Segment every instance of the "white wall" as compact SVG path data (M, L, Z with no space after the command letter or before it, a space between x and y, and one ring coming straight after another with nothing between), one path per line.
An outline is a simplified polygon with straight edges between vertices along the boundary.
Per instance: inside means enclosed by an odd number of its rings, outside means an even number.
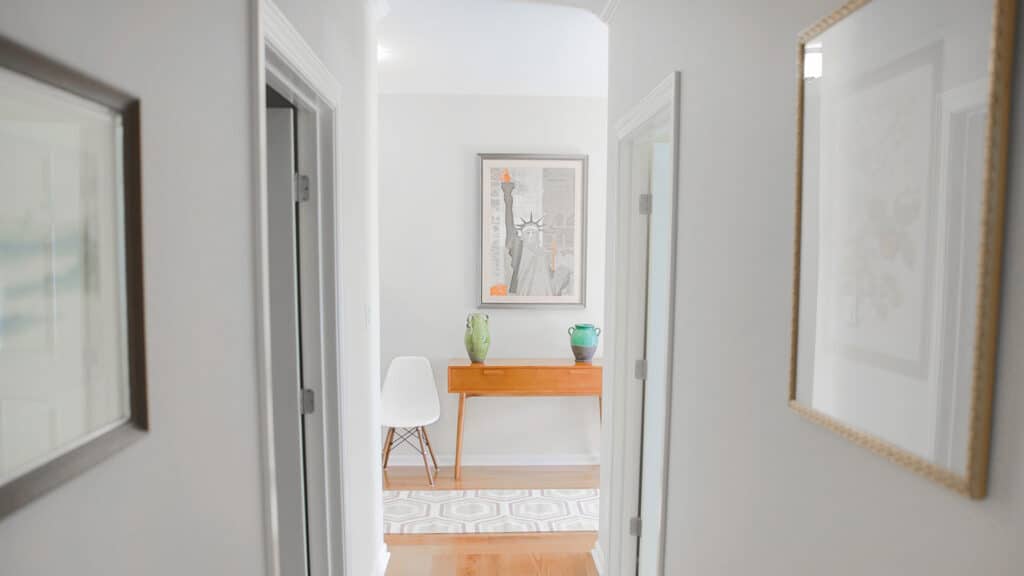
M440 460L453 461L458 397L447 393L447 361L466 356L463 340L466 314L477 311L479 299L480 204L477 152L585 153L590 157L586 309L539 310L535 309L489 310L491 334L490 358L543 357L571 357L567 328L576 322L602 323L604 296L606 101L598 98L404 94L380 96L380 156L382 351L383 369L395 355L424 355L432 361L441 402L442 420L428 430ZM463 463L596 463L599 441L599 412L596 398L480 398L468 400Z
M144 439L38 501L0 521L0 571L5 575L257 575L265 572L255 350L252 227L254 193L252 140L253 40L251 28L253 2L242 0L210 2L7 0L0 5L0 33L136 94L142 101L142 153L145 284L151 431ZM346 340L346 378L361 385L349 394L348 412L365 415L345 425L373 439L377 382L375 271L372 186L369 135L372 32L361 0L287 1L280 5L340 81L344 90L343 117L351 130L342 134L342 259L366 283L344 286L342 313L351 338ZM349 574L372 574L381 531L366 529L380 520L375 498L350 503L362 518L349 559ZM373 440L346 462L363 473L352 478L352 490L380 490Z
M1018 574L1024 562L1024 429L1018 416L1024 409L1024 358L1014 352L1024 345L1024 151L1011 148L1000 355L997 375L989 499L970 501L798 417L786 407L791 293L795 127L795 58L797 33L840 6L843 0L721 1L624 0L610 22L609 117L613 123L673 69L683 70L681 172L676 341L668 505L666 574L726 575L909 575ZM1024 88L1024 48L1017 48L1017 103ZM1024 114L1017 110L1012 131L1018 145L1024 135Z

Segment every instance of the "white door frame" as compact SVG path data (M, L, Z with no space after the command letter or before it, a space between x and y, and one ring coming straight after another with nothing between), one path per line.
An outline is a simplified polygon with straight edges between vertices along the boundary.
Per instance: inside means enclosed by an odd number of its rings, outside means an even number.
M602 442L600 535L594 557L601 574L628 576L638 573L638 540L632 519L638 518L641 500L641 465L644 472L657 475L655 493L643 495L660 512L659 519L643 519L641 533L657 539L657 546L644 548L656 551L653 558L644 557L641 563L653 568L647 572L659 574L663 571L665 513L670 421L671 359L674 310L671 296L669 300L670 324L666 363L668 372L665 398L659 399L665 410L661 418L644 420L644 390L634 371L637 358L631 358L629 342L630 286L637 278L628 271L636 268L628 257L633 239L634 215L639 209L630 170L621 170L623 159L630 160L627 144L646 129L652 120L667 113L672 131L672 196L666 205L672 216L669 266L673 269L663 271L669 279L671 294L675 292L675 216L679 177L678 159L681 73L675 71L615 124L615 145L609 148L610 181L617 184L608 201L609 227L607 270L622 273L610 273L607 278L606 324L612 337L612 353L606 360L604 383L606 401ZM662 438L664 449L661 454L644 454L647 460L641 458L643 436Z
M306 478L310 528L309 561L311 576L341 576L344 571L344 526L342 461L346 446L340 423L341 366L339 300L343 274L338 258L337 209L340 195L339 150L341 87L305 41L271 0L253 0L255 55L254 115L257 200L254 215L254 254L256 277L257 358L259 365L260 430L263 465L264 521L268 575L291 576L296 568L282 565L278 533L278 489L275 472L274 431L268 253L266 122L264 114L266 85L270 85L296 105L296 129L316 133L317 150L310 155L300 151L300 163L310 169L310 207L299 217L310 225L301 227L305 248L299 258L319 273L318 286L302 286L303 302L314 304L303 309L304 370L310 369L317 375L308 382L316 397L316 410L306 418Z

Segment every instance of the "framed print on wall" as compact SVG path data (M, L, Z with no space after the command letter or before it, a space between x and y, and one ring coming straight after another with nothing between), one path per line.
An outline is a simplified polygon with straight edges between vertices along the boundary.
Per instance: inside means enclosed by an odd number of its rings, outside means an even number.
M980 499L986 490L998 321L1016 0L854 0L800 35L798 55L798 107L794 281L789 403L799 414L963 494Z
M585 305L586 275L586 207L588 158L581 155L480 154L481 198L481 234L480 301L482 307Z
M0 37L0 328L0 518L84 471L128 444L148 428L143 317L139 100Z

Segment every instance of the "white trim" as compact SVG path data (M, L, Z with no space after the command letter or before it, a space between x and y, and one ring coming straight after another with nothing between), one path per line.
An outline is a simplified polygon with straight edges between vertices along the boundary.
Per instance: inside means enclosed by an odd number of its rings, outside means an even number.
M602 431L602 493L600 549L607 553L605 568L615 574L629 575L637 572L638 538L629 534L628 524L640 508L641 456L644 425L642 414L644 401L643 386L638 386L632 371L632 359L628 358L630 347L629 301L630 273L608 276L606 288L606 332L612 335L611 355L606 354L604 380L606 414ZM681 73L673 72L615 123L616 140L609 148L609 182L615 186L608 200L609 228L607 270L625 269L625 262L630 256L632 216L637 210L632 192L631 175L618 169L631 157L622 145L656 117L668 111L673 132L673 166L672 189L677 198L679 189L679 107L681 88ZM655 533L661 537L658 555L653 565L660 565L664 555L664 526L668 462L668 433L670 428L671 360L669 356L669 378L666 392L664 430L646 430L650 434L664 435L665 451L659 464L662 471L661 520ZM671 250L675 249L676 233L673 222ZM674 271L669 271L673 286L674 293ZM643 465L646 470L651 463L645 460ZM674 313L670 298L670 318ZM673 202L673 210L677 210L678 202Z
M280 549L277 529L278 523L277 510L273 415L273 405L269 343L271 338L268 320L270 316L268 276L266 263L268 259L268 239L265 233L267 227L266 188L266 127L264 112L266 107L265 88L265 47L263 17L264 8L262 0L253 0L253 20L251 24L253 32L253 75L256 81L252 120L256 130L252 151L254 159L254 181L257 186L258 201L254 203L253 214L255 306L257 379L259 406L259 431L261 452L264 529L264 553L268 576L282 576L279 564Z
M322 573L330 576L344 574L347 539L344 527L343 459L347 451L346 436L341 433L339 406L344 384L342 380L338 288L343 273L337 253L337 212L341 199L339 150L341 87L298 32L271 0L254 0L254 123L256 127L254 148L257 195L254 210L254 266L255 270L258 380L260 404L259 425L261 442L267 573L272 576L287 576L281 562L274 446L274 409L272 392L267 220L265 86L269 82L315 116L314 124L318 134L317 193L320 290L320 361L322 386L317 413L322 417L307 424L307 429L320 433L323 453L313 469L319 476L323 487L321 524L323 545L311 546L311 568L322 565Z
M593 454L464 454L462 460L462 466L596 466L600 464L600 456ZM393 453L389 458L389 466L423 466L422 457L416 453ZM454 454L436 454L439 466L449 467L454 465Z
M309 573L313 575L333 574L332 560L341 556L341 548L335 549L334 527L342 524L341 509L334 509L334 494L341 495L340 471L334 468L334 455L340 452L337 435L331 432L338 417L331 408L338 393L338 329L334 296L337 277L334 253L336 220L333 216L338 188L334 171L337 164L334 135L337 131L335 105L321 98L302 72L280 55L274 46L268 44L265 58L266 83L277 90L296 106L295 128L300 139L295 169L309 176L311 199L296 206L301 251L294 263L301 279L301 301L312 304L301 308L301 326L303 378L302 386L315 392L321 408L303 419L306 455L305 466L305 506L307 510Z
M376 576L385 576L386 574L390 558L390 553L387 546L382 544L378 550L376 569Z
M604 556L599 539L595 544L591 551L591 556L598 576L605 576L604 563Z
M621 0L607 0L599 15L600 19L606 23L610 22L621 2Z
M680 72L674 72L661 81L655 88L616 122L615 127L615 133L618 141L623 140L660 112L668 107L677 99L680 80Z
M294 67L312 87L320 97L336 109L341 100L341 87L326 66L272 0L257 0L262 8L263 37L266 45L272 46L277 53Z

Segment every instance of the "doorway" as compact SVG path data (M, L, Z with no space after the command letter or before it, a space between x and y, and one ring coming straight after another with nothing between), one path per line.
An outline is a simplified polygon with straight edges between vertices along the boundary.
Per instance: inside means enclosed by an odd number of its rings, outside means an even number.
M323 440L317 429L316 393L322 386L318 364L319 312L317 303L318 281L315 257L316 211L311 204L309 169L316 150L315 135L298 122L308 113L268 84L266 116L266 143L268 260L271 337L274 435L281 563L296 568L301 575L323 574L310 550L322 536L318 529L322 524L323 476L315 455Z
M616 125L618 182L614 245L610 252L610 268L626 271L610 281L609 323L617 336L606 386L614 395L609 430L601 445L610 447L610 465L601 483L608 486L608 524L602 524L601 546L607 545L609 573L651 575L663 573L664 521L671 394L674 318L677 166L680 75L677 71L663 81Z
M317 76L319 61L306 61L306 52L292 53L282 38L288 30L267 19L258 97L260 209L257 219L258 312L261 376L267 515L268 562L274 575L326 576L341 573L343 561L343 524L339 365L338 277L336 257L337 134L336 91L326 78Z

